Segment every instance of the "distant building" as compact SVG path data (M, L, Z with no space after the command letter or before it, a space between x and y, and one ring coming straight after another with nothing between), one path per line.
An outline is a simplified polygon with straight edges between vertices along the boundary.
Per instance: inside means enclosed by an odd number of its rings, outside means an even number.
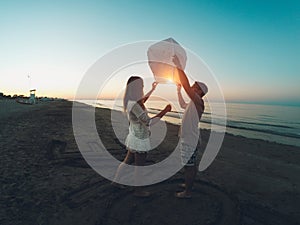
M0 93L0 98L3 98L4 96L4 95L1 91Z

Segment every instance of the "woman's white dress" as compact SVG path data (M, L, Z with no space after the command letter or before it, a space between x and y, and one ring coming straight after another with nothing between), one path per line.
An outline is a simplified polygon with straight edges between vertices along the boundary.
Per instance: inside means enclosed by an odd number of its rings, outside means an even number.
M150 141L150 131L149 126L151 119L148 115L146 110L143 110L141 106L137 103L132 101L129 101L127 107L127 113L130 124L129 127L129 133L127 137L125 142L126 146L130 151L143 153L147 152L151 150Z

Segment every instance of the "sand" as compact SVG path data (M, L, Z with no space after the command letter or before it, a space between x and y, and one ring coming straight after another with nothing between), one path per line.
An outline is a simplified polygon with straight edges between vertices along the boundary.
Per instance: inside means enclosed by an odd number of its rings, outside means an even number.
M233 225L237 224L250 225L254 224L265 225L300 224L300 210L300 148L226 134L223 145L217 157L213 163L206 171L198 173L192 199L183 200L174 198L174 192L181 190L177 185L183 181L183 175L182 171L165 181L146 188L153 194L148 198L143 199L134 197L132 187L120 190L110 185L110 181L105 179L95 172L84 160L79 152L73 135L72 124L72 103L67 101L56 101L33 105L23 105L7 100L0 100L0 224L6 225L49 224L53 225L78 224L92 225L139 224L220 224ZM126 152L123 145L116 139L110 124L110 111L106 109L96 109L96 122L99 133L107 148L117 159L122 160ZM148 155L148 163L155 163L167 157L177 141L178 126L168 123L168 135L166 140L155 150ZM209 134L209 130L202 130L203 144L205 146Z

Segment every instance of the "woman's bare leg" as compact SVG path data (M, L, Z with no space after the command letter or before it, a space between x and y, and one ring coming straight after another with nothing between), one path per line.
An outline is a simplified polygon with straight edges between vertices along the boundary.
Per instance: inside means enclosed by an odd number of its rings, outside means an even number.
M113 181L112 184L116 184L118 181L120 177L121 171L122 173L123 167L126 165L124 164L129 164L133 162L134 160L134 153L133 153L128 150L126 155L123 161L119 166L116 173Z
M136 167L135 170L135 174L136 178L135 179L141 178L142 176L141 172L139 168L145 165L146 159L147 154L145 153L135 153L135 163ZM151 194L149 192L143 191L143 188L138 186L135 188L135 192L134 195L140 197L147 197Z

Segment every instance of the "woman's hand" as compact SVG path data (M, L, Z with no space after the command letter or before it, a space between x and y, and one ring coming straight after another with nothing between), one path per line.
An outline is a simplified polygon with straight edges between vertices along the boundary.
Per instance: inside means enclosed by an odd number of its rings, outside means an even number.
M165 107L164 111L169 112L170 112L172 108L170 104L169 104Z
M155 89L158 84L158 82L153 82L152 85L152 90L156 90Z
M146 102L155 89L158 83L159 82L153 82L152 85L152 89L146 94L142 100L144 104Z
M171 111L171 107L172 108L170 104L168 104L162 111L152 118L152 122L151 125L155 124L156 122L160 120L160 118L162 118L166 113Z

